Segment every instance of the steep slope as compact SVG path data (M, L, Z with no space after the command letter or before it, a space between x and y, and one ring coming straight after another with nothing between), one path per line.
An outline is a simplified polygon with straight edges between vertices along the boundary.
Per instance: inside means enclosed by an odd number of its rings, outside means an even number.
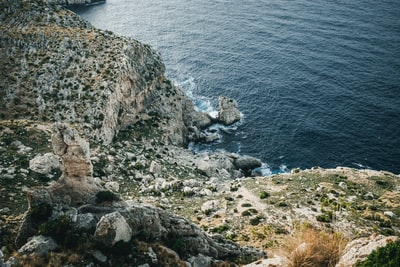
M46 121L67 121L71 123L79 123L85 133L108 144L120 130L142 119L143 114L156 115L162 119L161 127L163 131L165 141L181 145L187 142L188 126L194 125L202 127L211 122L206 115L195 112L193 105L184 93L164 77L165 67L159 54L150 47L137 41L119 36L107 31L102 31L94 28L73 13L54 4L47 4L43 1L17 1L5 0L0 2L0 42L1 46L0 63L0 119L26 119ZM196 125L197 117L202 121Z

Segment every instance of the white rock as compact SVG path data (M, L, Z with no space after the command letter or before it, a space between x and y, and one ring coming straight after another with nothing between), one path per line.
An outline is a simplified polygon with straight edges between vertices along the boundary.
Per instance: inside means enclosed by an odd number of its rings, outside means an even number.
M344 182L342 181L337 185L344 190L348 189L347 188L347 184Z
M52 238L39 235L41 236L36 236L32 237L29 241L18 250L19 253L41 256L48 254L51 251L55 250L57 247L57 245Z
M219 209L219 204L220 204L218 200L209 200L211 201L207 201L202 204L201 209L204 213L208 213L213 212Z
M132 235L132 231L125 218L118 212L113 212L103 216L97 224L96 229L94 236L97 240L101 241L105 244L111 246L118 242L122 240L122 241L126 242L130 241Z
M110 190L111 191L118 192L120 187L119 183L114 181L109 181L111 182L108 182L104 185L106 189Z
M97 260L103 263L105 263L107 260L107 258L101 251L97 250L93 250L95 251L91 251L91 255Z
M218 118L220 122L226 125L229 125L241 119L241 114L237 107L237 103L234 99L225 97L220 95L219 100L219 111Z
M161 174L162 169L161 166L161 165L154 161L153 160L150 164L149 171L150 173L155 174Z
M44 174L48 174L54 169L60 168L60 161L59 157L52 153L47 153L43 155L41 154L36 155L34 158L29 161L29 169L38 173Z
M395 218L396 216L393 212L389 211L385 211L384 214L386 216L390 217L391 218Z
M149 246L148 251L146 254L150 257L153 264L157 264L158 262L157 255L151 247L150 248Z

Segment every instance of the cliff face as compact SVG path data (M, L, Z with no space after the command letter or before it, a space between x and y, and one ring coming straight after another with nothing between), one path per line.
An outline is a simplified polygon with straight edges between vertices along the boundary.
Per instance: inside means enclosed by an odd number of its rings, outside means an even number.
M48 121L64 121L80 124L85 134L109 144L118 131L142 119L142 114L153 114L163 119L162 127L165 141L180 145L186 143L190 120L199 116L194 110L193 105L183 92L164 77L165 67L158 53L147 45L94 28L73 13L54 4L48 4L43 1L17 1L5 0L0 3L0 42L1 46L0 65L0 119L26 119ZM203 114L200 118L205 118L208 124L207 117Z

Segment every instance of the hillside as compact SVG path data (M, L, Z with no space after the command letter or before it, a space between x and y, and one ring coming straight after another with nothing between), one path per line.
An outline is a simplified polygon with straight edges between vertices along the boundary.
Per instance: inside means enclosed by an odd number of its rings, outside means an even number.
M348 168L299 170L268 177L250 177L251 170L260 165L259 159L231 153L195 154L184 147L190 140L215 140L204 129L215 121L207 115L196 111L190 99L164 75L165 68L160 55L149 46L134 40L96 29L67 9L44 1L0 0L0 108L0 245L1 249L0 264L15 259L17 265L52 265L101 266L140 264L174 266L205 260L210 263L198 266L232 266L249 262L264 254L283 256L288 237L294 236L302 229L310 229L323 233L338 234L346 241L378 234L385 236L400 236L400 187L399 176L385 171L357 170ZM15 242L35 206L37 193L44 190L51 193L51 217L37 218L39 224L49 226L49 222L67 223L61 219L86 214L96 217L97 223L108 214L119 212L135 234L127 240L125 231L120 240L124 241L128 251L123 250L116 243L93 247L91 229L84 233L81 241L86 246L69 246L58 240L58 248L49 254L41 255L18 252L23 243ZM82 204L76 199L52 195L56 191L68 196L68 190L52 191L58 183L77 176L66 170L65 164L71 160L58 153L54 141L54 131L58 122L66 123L88 143L87 157L88 171L81 180L92 179L103 189L117 197L103 203L92 203L90 197ZM158 214L160 225L157 229L144 225L133 225L132 208L138 213ZM190 225L190 234L166 225L165 217L173 218L182 229ZM85 204L94 205L98 211L83 212ZM190 246L190 238L204 242L202 246ZM34 236L41 231L34 227L30 230Z

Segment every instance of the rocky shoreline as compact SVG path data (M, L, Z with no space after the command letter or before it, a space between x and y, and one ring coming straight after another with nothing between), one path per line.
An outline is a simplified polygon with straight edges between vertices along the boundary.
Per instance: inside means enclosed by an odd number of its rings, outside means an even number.
M0 4L0 43L2 47L0 89L0 188L0 266L43 265L53 261L72 266L131 266L233 266L260 259L264 265L285 266L290 257L280 255L286 237L293 236L301 226L310 225L317 231L340 233L355 247L364 243L359 240L368 237L369 243L380 247L400 235L400 177L391 173L347 168L299 170L269 177L254 176L253 169L262 165L259 159L233 153L194 153L186 148L189 142L213 142L219 136L206 130L212 123L231 124L242 118L236 100L220 96L218 119L196 111L190 99L164 76L165 67L159 54L150 47L134 40L96 29L76 15L51 1L19 1L3 0ZM352 251L352 255L343 255L339 266L349 266L368 255L360 247ZM68 235L60 235L60 229L68 229Z

